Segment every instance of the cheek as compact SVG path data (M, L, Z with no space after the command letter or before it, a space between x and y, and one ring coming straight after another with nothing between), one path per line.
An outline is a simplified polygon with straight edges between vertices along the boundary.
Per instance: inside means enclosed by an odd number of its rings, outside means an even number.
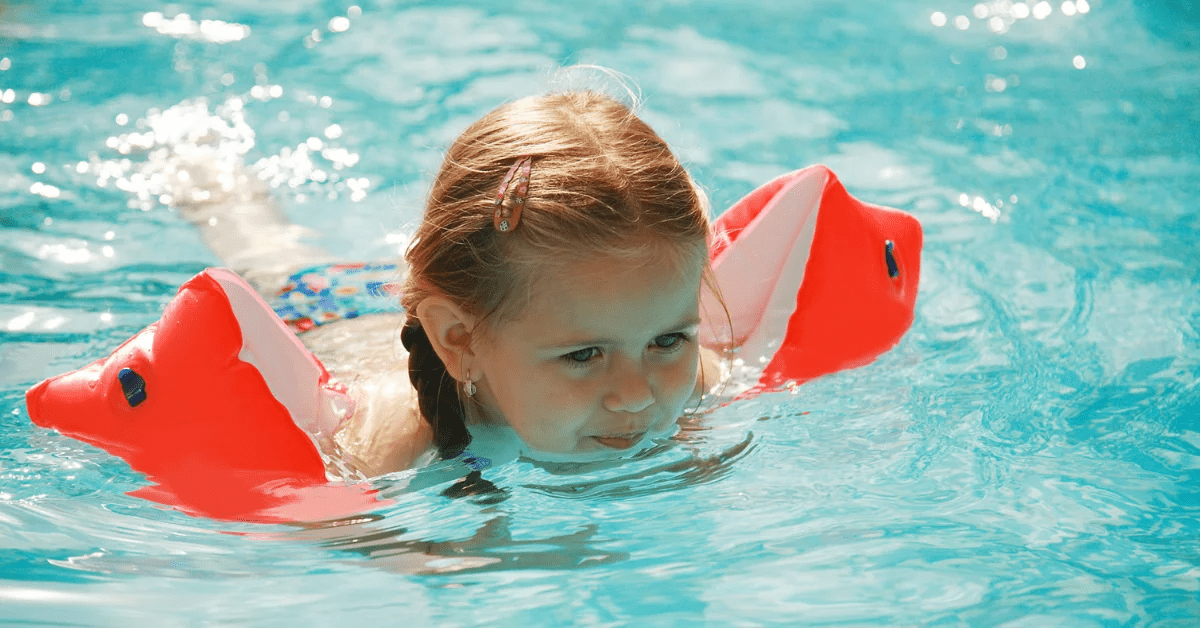
M594 422L599 406L600 395L585 383L576 382L567 377L547 374L524 390L522 408L514 410L522 414L513 417L510 424L525 442L539 451L554 453L569 453L577 450L581 436L587 426Z
M668 368L664 382L668 391L671 402L675 404L681 404L691 397L696 385L698 375L699 357L698 349L691 348L688 355L682 357Z
M520 370L510 368L499 371L495 397L498 408L512 428L523 436L541 435L541 439L557 437L572 427L584 413L587 405L586 397L570 379L543 369L531 368Z

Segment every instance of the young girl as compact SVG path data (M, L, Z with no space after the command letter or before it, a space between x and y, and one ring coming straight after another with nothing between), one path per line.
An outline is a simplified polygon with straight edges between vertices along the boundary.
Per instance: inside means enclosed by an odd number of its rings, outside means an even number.
M434 182L421 223L401 264L334 264L327 254L300 243L299 232L269 200L263 185L239 170L194 164L179 177L176 203L225 263L247 277L356 400L356 408L327 443L354 473L369 476L410 468L430 458L501 461L520 455L555 461L579 461L632 453L673 432L678 421L718 379L717 355L698 346L700 288L707 269L709 224L701 194L664 141L627 107L603 94L577 90L528 98L503 105L473 124L451 145ZM397 332L406 352L394 350Z

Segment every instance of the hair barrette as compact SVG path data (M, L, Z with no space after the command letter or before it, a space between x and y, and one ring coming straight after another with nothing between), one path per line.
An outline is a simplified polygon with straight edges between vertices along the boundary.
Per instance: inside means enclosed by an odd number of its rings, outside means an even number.
M500 232L507 232L515 228L519 222L525 201L531 172L532 159L531 155L523 155L512 165L503 179L494 203L496 207L493 224L495 229ZM511 204L505 204L505 196L515 177L517 183Z

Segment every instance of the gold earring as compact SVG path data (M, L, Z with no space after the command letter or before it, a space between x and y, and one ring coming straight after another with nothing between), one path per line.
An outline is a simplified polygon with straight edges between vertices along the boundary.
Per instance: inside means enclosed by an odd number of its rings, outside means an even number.
M467 370L464 385L464 389L467 395L473 397L476 393L476 388L475 383L471 380L470 376L470 372L471 371Z

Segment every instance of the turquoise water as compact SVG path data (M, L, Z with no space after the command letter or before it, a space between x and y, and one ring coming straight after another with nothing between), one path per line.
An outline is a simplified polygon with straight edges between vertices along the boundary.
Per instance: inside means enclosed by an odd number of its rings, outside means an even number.
M0 539L0 624L282 624L363 621L425 625L686 625L1193 625L1200 620L1200 212L1200 8L1193 2L791 2L553 3L368 3L228 1L166 5L94 0L10 7L0 18ZM402 248L443 147L468 123L498 102L550 87L553 67L597 63L628 74L645 96L644 116L673 144L720 209L772 176L812 163L827 163L857 197L913 211L925 225L924 272L914 327L897 348L869 366L717 410L666 450L619 467L566 474L520 462L488 475L504 494L450 499L438 487L406 494L394 478L378 482L396 504L342 526L307 529L194 519L123 494L144 482L118 458L28 423L22 392L38 380L96 359L155 318L181 281L216 261L186 223L156 201L154 150L172 140L141 135L172 120L223 132L222 150L242 153L269 178L292 218L318 231L317 241L346 257L382 257Z

